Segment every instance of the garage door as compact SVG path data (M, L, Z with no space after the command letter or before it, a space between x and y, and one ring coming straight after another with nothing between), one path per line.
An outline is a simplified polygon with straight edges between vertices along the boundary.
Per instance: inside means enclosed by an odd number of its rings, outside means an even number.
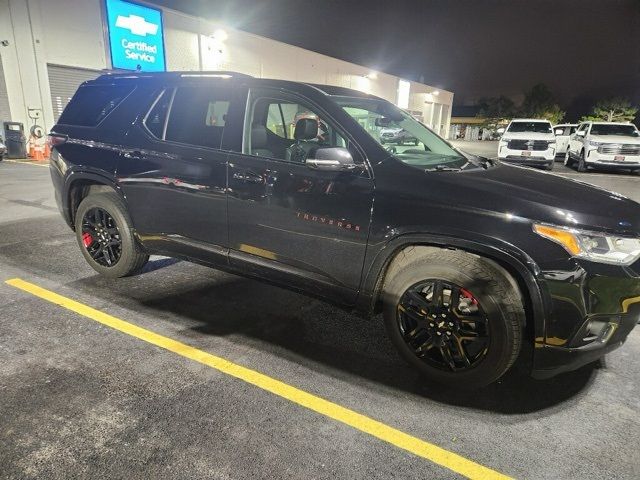
M3 121L10 121L11 119L8 96L3 68L2 62L2 58L0 55L0 126Z
M102 72L94 70L82 69L47 64L54 120L56 123L64 109L81 83L97 78Z

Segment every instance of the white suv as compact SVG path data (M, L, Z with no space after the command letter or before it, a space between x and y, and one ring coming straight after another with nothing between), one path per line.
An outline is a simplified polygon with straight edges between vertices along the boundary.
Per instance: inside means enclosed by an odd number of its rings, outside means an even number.
M589 167L603 166L629 169L637 173L640 171L640 133L636 127L630 123L598 122L585 122L580 125L575 134L571 137L569 146L565 158L565 165L569 166L576 161L578 171L583 172Z
M539 119L514 119L509 124L499 142L498 155L499 160L533 166L543 167L549 170L553 168L556 152L556 140L550 121Z

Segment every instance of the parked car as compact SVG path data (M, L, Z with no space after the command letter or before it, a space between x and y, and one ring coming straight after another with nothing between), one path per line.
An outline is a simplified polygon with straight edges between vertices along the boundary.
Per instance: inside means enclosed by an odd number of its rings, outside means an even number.
M320 298L370 318L380 311L392 342L404 358L428 378L448 385L476 387L496 381L512 366L525 344L535 377L544 378L591 362L622 344L640 316L640 205L626 198L578 182L464 154L388 101L347 88L254 78L234 73L173 73L105 75L81 85L52 130L50 168L57 203L88 264L103 276L118 277L140 273L152 253L173 256L254 278ZM392 153L381 144L379 126L394 124L418 138L420 147ZM291 134L288 121L303 111ZM318 124L327 125L325 135L318 136Z
M402 128L395 128L382 128L380 131L380 140L382 144L393 143L398 145L402 145L406 143L411 143L417 146L418 144L418 139L410 133Z
M561 155L563 159L569 146L570 137L577 131L578 124L560 124L553 127L553 131L555 135L556 141L556 157Z
M0 161L2 161L7 153L7 148L5 144L4 144L2 139L0 136Z
M498 157L501 161L545 168L549 170L553 169L556 152L556 139L549 121L538 119L514 119L509 124L498 145Z
M603 167L628 169L636 173L640 173L640 133L635 125L628 123L602 122L583 122L570 140L570 144L565 157L565 165L569 166L575 163L578 171L585 172L589 168Z

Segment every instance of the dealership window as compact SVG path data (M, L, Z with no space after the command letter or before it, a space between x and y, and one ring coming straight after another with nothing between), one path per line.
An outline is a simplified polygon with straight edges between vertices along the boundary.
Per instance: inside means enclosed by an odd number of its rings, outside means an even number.
M177 88L172 102L165 134L166 140L212 148L220 148L230 102L231 94L231 88L217 88L210 85L204 86L190 86Z
M165 132L167 116L173 95L174 89L167 89L162 92L153 105L146 117L144 123L147 128L153 135L159 139L163 139Z
M315 109L302 102L281 99L256 96L252 96L250 113L247 117L245 131L244 153L301 163L318 147L346 147L348 144L343 135L339 133L323 115L317 113ZM317 135L312 138L295 138L296 123L303 119L311 120L317 124Z
M80 87L69 104L64 111L59 120L58 123L62 124L92 127L97 125L109 115L133 90L134 86L90 85L85 85Z

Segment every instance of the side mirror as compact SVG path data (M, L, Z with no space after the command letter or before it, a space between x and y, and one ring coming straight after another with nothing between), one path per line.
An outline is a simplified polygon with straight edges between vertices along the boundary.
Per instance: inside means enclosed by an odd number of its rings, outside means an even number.
M556 136L559 136L564 134L564 129L556 129L554 132Z
M357 168L357 164L355 163L351 154L346 148L340 147L330 147L322 148L323 147L317 149L313 155L313 158L307 158L305 163L309 168L328 171L349 171Z

